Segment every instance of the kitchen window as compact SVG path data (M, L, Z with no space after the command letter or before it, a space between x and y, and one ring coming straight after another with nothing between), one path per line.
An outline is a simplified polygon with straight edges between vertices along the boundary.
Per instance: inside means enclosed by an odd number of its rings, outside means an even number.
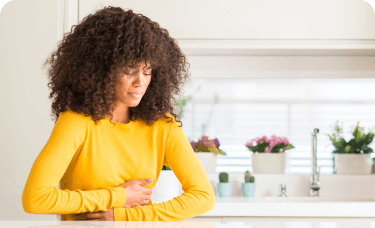
M311 134L314 128L319 128L317 152L318 160L318 166L322 166L321 174L333 174L332 152L333 148L326 133L332 133L331 127L338 121L344 127L345 138L350 138L353 127L359 122L367 131L375 126L375 78L280 78L276 79L193 79L185 89L184 98L193 94L192 98L185 107L182 120L184 130L190 140L196 140L202 135L202 124L207 124L206 134L210 139L217 137L221 143L220 148L226 152L227 156L218 155L216 172L242 173L248 170L252 171L251 164L251 152L245 147L245 143L253 138L265 135L269 137L274 134L278 136L286 136L295 147L288 152L290 156L287 162L286 174L306 174L311 172ZM219 101L213 106L216 94Z

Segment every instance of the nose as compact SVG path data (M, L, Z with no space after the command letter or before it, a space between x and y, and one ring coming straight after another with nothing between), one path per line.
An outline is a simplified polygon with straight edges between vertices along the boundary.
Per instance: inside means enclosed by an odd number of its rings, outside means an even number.
M143 72L139 71L136 75L134 79L134 83L137 84L141 85L140 86L144 85L144 80L146 76L143 75Z

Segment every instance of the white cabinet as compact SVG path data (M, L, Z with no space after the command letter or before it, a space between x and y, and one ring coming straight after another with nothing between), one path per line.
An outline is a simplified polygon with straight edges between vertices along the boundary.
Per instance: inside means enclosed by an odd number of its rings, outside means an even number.
M141 14L158 23L162 27L168 30L171 36L178 40L179 45L186 55L321 55L375 55L375 41L369 39L375 39L375 21L374 10L370 4L364 1L358 0L351 1L335 0L328 1L324 0L297 1L293 0L269 0L265 1L259 0L238 0L234 1L220 0L191 0L187 1L165 0L144 0L140 1L128 0L65 0L69 3L68 12L69 18L76 18L80 21L85 17L106 6L115 6Z
M108 5L117 6L127 9L131 9L136 13L140 13L159 23L161 27L167 28L173 38L182 39L375 39L375 21L374 10L369 3L359 0L353 1L333 0L329 1L323 0L298 1L292 0L269 0L265 1L259 0L238 0L234 1L220 0L191 0L187 1L165 0L144 0L140 1L128 0L79 0L79 20L98 9Z

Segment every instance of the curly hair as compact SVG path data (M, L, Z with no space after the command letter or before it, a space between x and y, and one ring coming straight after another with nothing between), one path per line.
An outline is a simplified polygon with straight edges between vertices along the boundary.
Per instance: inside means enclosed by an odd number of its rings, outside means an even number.
M172 102L177 103L174 96L180 93L182 85L186 83L190 76L189 67L185 56L180 49L176 40L170 37L168 31L141 14L136 14L130 9L126 11L119 7L107 6L87 16L77 25L72 26L71 31L65 34L63 39L58 44L58 48L44 61L43 70L48 63L48 86L51 90L49 97L53 99L52 106L52 112L56 122L60 113L69 109L76 112L91 116L95 123L104 117L105 113L112 113L117 99L115 89L118 82L120 69L127 71L143 63L149 63L152 68L152 79L146 91L139 104L135 107L128 107L131 120L142 119L149 125L160 118L164 118L168 112L176 121L181 123L179 116L174 113Z

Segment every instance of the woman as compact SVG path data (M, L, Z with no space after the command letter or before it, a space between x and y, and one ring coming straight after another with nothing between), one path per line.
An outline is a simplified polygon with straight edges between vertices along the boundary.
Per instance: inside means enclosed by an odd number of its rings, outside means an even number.
M44 66L51 65L48 71L49 78L50 98L53 98L52 111L56 118L56 122L49 139L33 164L23 192L22 201L24 209L27 213L42 214L61 214L61 220L159 221L181 221L207 212L213 209L215 202L214 191L202 165L197 158L185 133L176 118L171 102L174 94L178 94L184 82L188 77L187 63L183 54L174 39L170 37L168 31L141 14L134 14L131 10L125 11L121 8L108 6L84 18L63 40L56 51L45 61ZM169 166L181 182L184 193L166 202L153 204L151 200L152 189L156 183L163 165ZM60 189L56 188L60 181Z

